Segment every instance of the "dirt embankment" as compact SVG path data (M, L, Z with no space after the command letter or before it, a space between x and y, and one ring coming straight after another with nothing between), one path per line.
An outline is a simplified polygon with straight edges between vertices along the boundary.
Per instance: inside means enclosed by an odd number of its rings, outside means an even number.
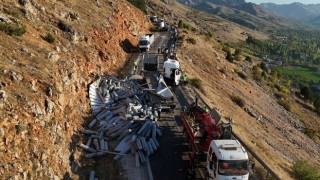
M188 38L193 37L197 44L192 44L185 41L180 49L178 49L178 59L181 61L183 69L187 74L189 78L200 78L205 94L203 94L212 107L215 107L226 122L231 118L233 123L234 130L254 151L257 154L283 179L292 179L291 174L292 163L300 159L304 159L317 166L320 167L320 148L315 141L309 138L304 132L304 125L301 121L300 117L290 112L286 111L283 107L279 105L270 87L255 82L250 77L246 80L242 79L236 72L235 69L240 70L250 75L251 64L244 62L229 63L225 58L225 54L220 50L216 48L215 42L204 36L199 36L189 32L188 34L183 34ZM257 117L252 116L234 103L231 99L232 96L240 96L246 103L245 107L249 109ZM314 117L318 116L313 112L309 112Z
M283 107L278 104L272 88L252 80L251 73L253 64L257 64L257 60L252 64L245 61L230 63L225 59L226 54L221 50L222 44L217 42L237 42L240 40L245 40L249 34L259 39L268 39L267 35L261 32L253 31L204 12L196 11L175 2L171 2L168 4L159 1L153 0L149 3L153 13L160 17L164 16L168 20L177 25L179 20L192 26L191 30L184 28L180 29L180 35L183 42L181 47L178 47L177 56L182 65L183 70L187 73L189 79L194 78L199 78L202 82L204 97L211 106L216 108L225 121L232 118L234 130L282 179L292 179L291 172L292 163L301 159L306 160L312 164L320 168L320 147L315 141L304 134L305 124L315 126L319 126L318 117L315 112L309 110L301 105L297 105L294 113L286 111ZM231 100L231 96L238 96L245 101L247 109L257 117L253 117L242 108L238 106ZM241 78L237 73L239 70L247 74L248 78L246 80ZM210 38L205 34L208 32L214 32L214 38Z
M67 1L25 0L13 1L5 0L0 6L1 17L5 17L17 21L26 26L27 31L22 37L16 37L0 32L0 87L1 91L0 108L0 173L2 178L31 179L59 179L71 177L76 179L84 172L78 172L82 164L78 161L80 153L75 153L76 149L75 144L81 139L78 132L90 117L87 87L97 74L105 73L113 74L124 65L126 57L126 51L129 46L137 44L138 36L148 31L149 24L146 16L126 1L122 0L77 1L73 0ZM43 39L49 32L55 39L54 43L49 43Z

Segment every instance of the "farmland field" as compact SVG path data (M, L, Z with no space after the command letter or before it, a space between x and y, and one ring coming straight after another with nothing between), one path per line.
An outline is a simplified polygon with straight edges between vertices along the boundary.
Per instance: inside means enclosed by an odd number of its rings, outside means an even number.
M288 66L286 67L278 67L277 69L282 73L284 77L288 77L290 79L295 82L301 82L311 84L315 84L320 82L320 73L318 72L316 72L308 68L298 67Z

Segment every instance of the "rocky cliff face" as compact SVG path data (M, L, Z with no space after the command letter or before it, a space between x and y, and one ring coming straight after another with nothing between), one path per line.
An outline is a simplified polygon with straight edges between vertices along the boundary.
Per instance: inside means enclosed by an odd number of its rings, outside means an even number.
M78 178L80 164L77 153L75 155L76 144L79 140L78 132L90 117L87 87L97 74L105 73L114 74L124 65L127 55L125 51L130 44L137 45L138 35L148 32L149 24L145 15L124 0L97 0L93 1L85 0L81 1L71 0L66 1L32 0L22 0L16 1L4 0L0 5L0 25L17 22L26 29L26 33L21 36L10 36L6 33L0 31L0 147L0 174L3 179L60 179L69 177ZM49 34L55 40L52 44L44 40Z

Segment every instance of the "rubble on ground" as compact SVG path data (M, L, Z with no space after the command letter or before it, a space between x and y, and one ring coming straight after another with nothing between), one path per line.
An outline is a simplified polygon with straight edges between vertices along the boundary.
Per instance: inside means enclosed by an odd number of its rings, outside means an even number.
M135 80L129 79L121 79L111 76L101 76L98 80L92 83L89 88L89 96L93 113L95 117L88 126L88 128L82 131L83 134L90 135L87 143L79 145L88 153L84 156L90 158L107 155L108 153L115 154L113 160L118 160L124 155L130 152L136 159L136 165L137 167L146 162L146 158L155 152L160 146L156 137L162 135L161 129L157 126L158 114L161 110L159 107L159 103L152 100L152 94L149 89L143 89ZM119 141L118 145L112 150L109 148L110 141Z

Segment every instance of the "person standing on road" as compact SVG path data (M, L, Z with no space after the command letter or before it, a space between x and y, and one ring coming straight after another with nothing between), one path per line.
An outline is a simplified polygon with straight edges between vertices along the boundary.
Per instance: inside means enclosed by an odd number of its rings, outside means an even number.
M160 54L161 49L162 48L158 47L158 54Z
M187 76L184 72L183 79L183 84L186 85L188 81Z
M136 71L138 67L138 61L134 61L134 66L133 69L135 75L136 73Z

